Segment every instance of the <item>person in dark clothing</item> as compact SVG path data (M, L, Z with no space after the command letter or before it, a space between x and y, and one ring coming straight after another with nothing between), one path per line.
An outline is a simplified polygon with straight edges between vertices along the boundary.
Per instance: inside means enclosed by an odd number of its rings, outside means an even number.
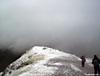
M94 72L95 76L97 76L98 73L100 76L100 65L99 67L100 61L99 59L95 54L93 59L92 62L92 63L94 67Z
M86 60L84 56L81 56L81 58L82 62L81 60L82 67L85 67L85 64Z

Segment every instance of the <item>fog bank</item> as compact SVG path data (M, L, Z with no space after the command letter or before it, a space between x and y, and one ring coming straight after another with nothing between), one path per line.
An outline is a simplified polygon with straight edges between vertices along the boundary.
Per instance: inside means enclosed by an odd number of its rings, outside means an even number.
M77 55L81 55L92 56L92 55L100 53L99 51L100 49L100 7L100 1L98 0L82 0L38 0L0 0L0 48L2 49L4 48L11 49L13 53L21 53L26 50L36 45L46 46L64 51L65 52L73 53ZM86 55L89 54L91 55Z

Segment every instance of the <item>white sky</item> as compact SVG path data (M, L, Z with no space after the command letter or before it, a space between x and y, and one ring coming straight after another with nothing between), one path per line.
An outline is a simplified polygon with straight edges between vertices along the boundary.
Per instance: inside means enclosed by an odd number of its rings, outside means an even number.
M87 44L90 46L91 43L95 43L96 45L100 44L100 34L99 36L100 28L100 0L58 0L0 0L0 43L1 47L3 46L7 46L13 48L19 47L22 48L33 45L48 45L53 46L57 48L59 47L64 50L66 49L66 46L70 46L73 44Z

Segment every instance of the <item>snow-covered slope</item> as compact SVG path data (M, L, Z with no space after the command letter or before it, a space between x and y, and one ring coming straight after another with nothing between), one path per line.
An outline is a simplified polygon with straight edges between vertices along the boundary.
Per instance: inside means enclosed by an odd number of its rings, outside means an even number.
M4 73L2 72L0 72L0 76Z
M77 63L78 60L79 62L79 58L77 56L70 54L62 52L61 51L46 47L34 46L36 47L34 47L21 56L20 58L8 66L4 72L3 72L2 76L84 76L84 72L74 64L72 63Z

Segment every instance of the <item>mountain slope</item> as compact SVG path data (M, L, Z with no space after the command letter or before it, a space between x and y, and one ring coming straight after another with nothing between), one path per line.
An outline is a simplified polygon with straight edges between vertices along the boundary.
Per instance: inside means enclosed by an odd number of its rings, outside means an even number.
M8 66L4 72L3 72L2 76L85 76L85 73L90 73L93 71L89 71L89 72L82 68L81 68L80 64L80 60L77 56L70 54L62 52L61 51L46 47L42 47L36 46L34 47L21 56L20 58ZM90 65L89 69L93 68Z

